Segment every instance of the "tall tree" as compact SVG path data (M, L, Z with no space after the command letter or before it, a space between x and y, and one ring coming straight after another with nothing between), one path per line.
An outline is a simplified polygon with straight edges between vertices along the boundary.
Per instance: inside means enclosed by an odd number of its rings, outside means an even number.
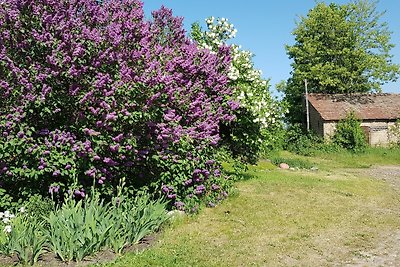
M303 116L302 105L304 90L304 80L308 79L308 88L310 93L328 93L326 94L381 91L381 85L387 82L396 80L400 70L399 65L392 63L390 51L394 46L390 41L390 33L387 23L380 21L385 12L377 12L376 7L377 1L372 2L368 0L359 0L348 4L342 5L319 3L308 13L306 17L301 17L293 33L295 37L295 45L285 47L289 58L293 59L291 76L288 80L284 89L286 101L290 104L288 118L290 122L300 122Z

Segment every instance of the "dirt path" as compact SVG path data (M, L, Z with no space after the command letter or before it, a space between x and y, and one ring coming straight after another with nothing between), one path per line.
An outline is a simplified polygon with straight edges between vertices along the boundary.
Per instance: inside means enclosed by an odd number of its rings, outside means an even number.
M391 233L383 233L378 239L373 249L369 251L360 251L360 253L354 257L352 262L345 266L369 266L373 267L382 266L400 266L400 228L396 231ZM392 188L394 190L400 194L400 166L380 166L374 167L368 169L360 170L360 174L364 174L383 181L389 184ZM400 202L399 205L399 209L392 211L398 213L400 221Z

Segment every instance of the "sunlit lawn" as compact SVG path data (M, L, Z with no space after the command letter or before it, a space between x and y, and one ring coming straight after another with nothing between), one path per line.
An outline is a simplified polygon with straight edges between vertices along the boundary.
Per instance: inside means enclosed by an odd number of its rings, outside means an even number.
M198 216L184 219L167 228L153 247L143 252L127 254L108 266L309 266L340 265L351 263L356 255L365 250L372 249L382 236L400 228L399 195L383 181L364 176L357 172L345 170L344 167L366 167L372 164L400 164L400 155L386 150L374 150L363 155L321 155L312 158L299 157L320 167L318 171L302 170L278 170L266 161L261 161L259 165L251 168L249 174L252 178L237 183L237 194L215 208L203 210ZM297 157L288 153L284 153L280 156Z

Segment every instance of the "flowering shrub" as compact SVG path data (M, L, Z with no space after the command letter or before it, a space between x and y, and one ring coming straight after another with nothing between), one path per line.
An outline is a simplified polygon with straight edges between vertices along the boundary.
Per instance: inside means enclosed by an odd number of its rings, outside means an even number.
M173 200L175 208L179 210L183 210L191 212L196 212L201 199L205 200L203 202L216 204L227 197L226 189L230 187L231 181L227 176L223 175L222 167L219 162L213 159L214 155L214 149L210 147L205 147L201 149L197 149L191 143L186 140L182 140L170 148L177 153L165 154L160 157L154 157L156 164L162 168L161 179L164 182L160 185L162 194L168 199Z
M191 151L178 151L181 140L190 143L192 151L200 154L220 141L219 124L228 123L234 119L233 111L239 107L232 99L228 76L231 65L230 49L222 45L212 51L199 47L186 37L182 25L182 18L173 17L171 10L164 8L152 13L152 21L145 21L141 2L136 0L108 1L78 0L11 0L0 2L0 166L1 188L6 189L8 194L19 197L36 193L58 195L70 188L78 199L86 197L86 188L94 183L105 194L110 194L122 177L126 177L128 185L140 186L155 183L161 191L162 184L168 185L176 178L165 174L177 173L155 158L169 157L173 160ZM198 160L198 166L191 166L185 173L192 176L197 169L204 170L205 163ZM175 191L179 199L186 197L187 192ZM219 177L210 172L210 179Z
M235 114L238 119L231 123L226 125L223 132L225 137L224 139L232 151L234 156L241 157L246 161L253 162L257 159L257 155L260 148L271 149L275 142L277 133L280 133L283 127L282 120L284 113L284 105L271 96L269 89L269 81L262 78L262 74L260 70L255 69L252 59L253 55L250 51L242 50L240 46L234 44L230 46L232 58L228 75L229 83L234 90L233 94L235 103L240 103L240 108L236 109ZM201 46L216 54L220 47L227 45L228 41L236 36L237 31L231 23L225 18L218 18L210 17L206 19L207 30L203 31L198 23L192 25L191 37Z

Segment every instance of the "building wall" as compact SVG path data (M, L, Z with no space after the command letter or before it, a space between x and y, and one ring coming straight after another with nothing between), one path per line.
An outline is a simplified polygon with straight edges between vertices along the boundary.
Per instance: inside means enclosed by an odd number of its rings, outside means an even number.
M324 123L320 115L312 105L309 105L310 124L310 129L311 129L321 136L324 136L324 130L323 132L324 124Z
M390 133L390 128L394 126L396 122L390 121L362 121L361 125L371 146L386 146L393 142L399 142L400 140L397 140L396 136ZM330 139L333 135L336 129L337 121L332 121L328 122L323 122L323 135L325 139Z

